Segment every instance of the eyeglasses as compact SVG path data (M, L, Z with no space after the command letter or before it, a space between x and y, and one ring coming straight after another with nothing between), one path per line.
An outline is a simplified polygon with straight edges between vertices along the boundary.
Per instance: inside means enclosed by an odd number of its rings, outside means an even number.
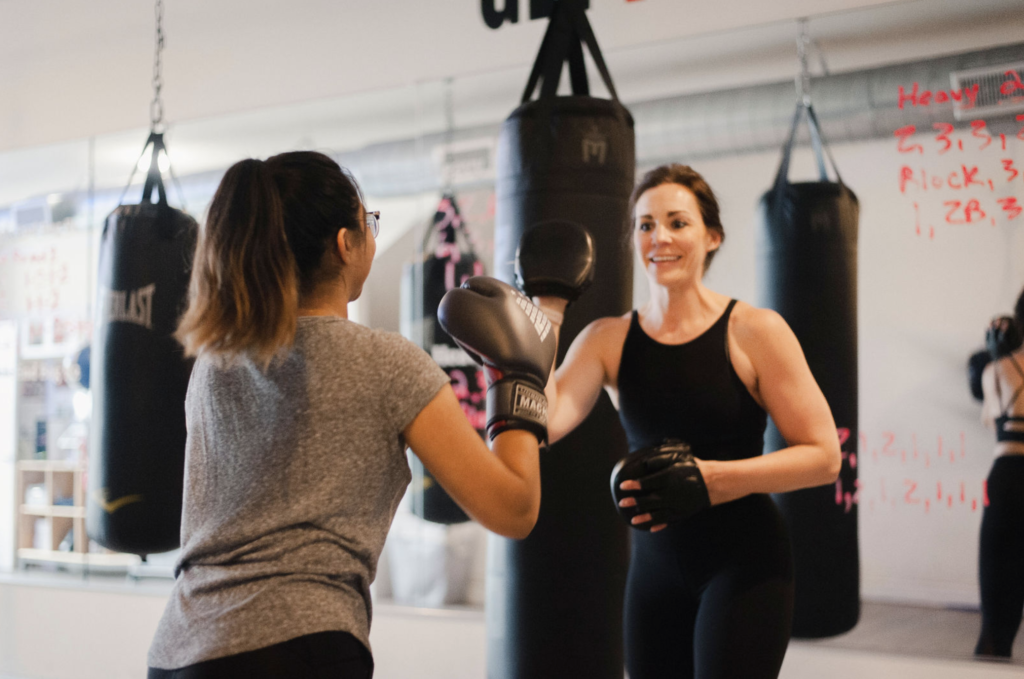
M376 239L379 233L380 215L379 211L368 212L366 214L366 226L371 232L372 236Z

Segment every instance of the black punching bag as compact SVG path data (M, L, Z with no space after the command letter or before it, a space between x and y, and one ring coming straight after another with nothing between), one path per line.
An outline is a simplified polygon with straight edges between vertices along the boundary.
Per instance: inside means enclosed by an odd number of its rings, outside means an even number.
M152 133L146 145L153 145L152 158L140 205L120 205L107 217L102 235L98 280L99 296L92 344L91 373L93 408L88 484L87 530L91 539L112 550L143 555L171 550L179 547L186 432L184 402L192 365L172 335L186 303L188 284L198 227L193 217L168 205L158 165L158 154L164 151L162 134ZM151 202L152 190L158 191L158 203Z
M486 428L486 384L481 370L444 330L437 321L437 309L441 299L448 290L459 287L469 277L484 274L482 262L477 258L453 195L445 194L436 211L432 227L428 232L416 261L404 268L401 292L402 330L404 335L425 350L452 379L452 388L470 422L483 436ZM465 523L469 518L414 455L411 460L413 476L412 511L424 520L443 524Z
M628 558L627 527L618 518L606 484L614 464L629 451L615 411L604 392L591 414L575 431L540 454L542 494L539 521L524 541L491 537L487 583L488 679L623 679L622 606ZM557 1L521 104L505 121L499 138L496 189L495 265L497 278L514 285L513 261L521 235L530 227L546 220L569 220L587 227L595 242L596 268L593 285L568 310L561 334L558 361L583 327L595 318L625 314L632 306L632 261L624 241L628 224L628 198L633 187L635 164L633 120L619 102L583 9L569 0ZM589 97L581 40L585 41L614 99L607 100ZM564 61L569 60L573 96L555 96ZM540 78L544 80L539 100L529 101Z
M778 311L793 330L802 347L811 370L829 404L837 426L843 454L842 469L837 483L774 496L791 532L795 563L795 601L793 636L800 638L828 637L845 632L856 626L860 611L856 449L858 436L857 278L858 199L837 175L837 182L828 181L820 129L812 107L799 104L774 187L761 197L758 228L758 275L761 305ZM821 177L819 182L789 183L787 174L796 131L805 110ZM766 434L766 453L788 446L772 422Z

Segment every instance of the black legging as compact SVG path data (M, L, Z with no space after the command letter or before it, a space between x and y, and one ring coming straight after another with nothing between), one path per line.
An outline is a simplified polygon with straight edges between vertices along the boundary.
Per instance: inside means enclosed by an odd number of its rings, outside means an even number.
M778 676L790 637L793 602L792 558L788 534L773 502L768 496L758 495L711 508L681 524L651 534L634 531L624 614L625 656L630 679L774 679Z
M979 558L979 575L981 596L982 626L975 654L1010 657L1014 640L1024 613L1024 455L1003 455L995 461L987 481L989 504L984 511L981 527Z
M299 637L282 643L252 651L211 660L173 670L149 669L147 679L371 679L373 672L373 660L367 649L350 634L343 632L323 632Z

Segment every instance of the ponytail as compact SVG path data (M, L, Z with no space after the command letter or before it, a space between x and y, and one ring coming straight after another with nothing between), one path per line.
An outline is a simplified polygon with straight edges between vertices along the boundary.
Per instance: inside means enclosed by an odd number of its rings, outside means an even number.
M206 351L229 356L247 352L259 364L266 367L280 350L292 346L297 325L298 291L295 261L286 235L281 196L266 162L250 159L237 163L227 171L216 192L198 242L190 283L189 305L175 334L190 357Z
M361 219L362 199L356 181L331 158L319 152L300 151L280 154L265 161L251 159L240 161L228 169L215 194L199 238L191 276L189 303L175 335L190 357L206 351L229 358L245 353L265 369L280 352L293 346L300 301L315 298L321 287L338 279L343 266L335 245L339 229L348 229L356 238L365 237L365 222Z

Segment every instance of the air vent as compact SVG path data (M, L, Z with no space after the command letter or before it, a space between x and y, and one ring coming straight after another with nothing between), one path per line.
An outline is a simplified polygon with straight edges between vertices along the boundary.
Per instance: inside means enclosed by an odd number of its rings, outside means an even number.
M440 144L433 149L432 155L443 177L446 171L450 173L450 181L456 184L468 184L484 181L493 181L495 174L494 160L495 142L494 137L481 137L483 138L468 139Z
M13 220L16 231L51 224L51 209L47 197L43 196L20 202L12 205Z
M965 96L954 104L955 119L976 118L997 115L1007 115L1024 111L1024 62L952 72L950 76L953 91L961 90L967 93L976 90L976 96Z

